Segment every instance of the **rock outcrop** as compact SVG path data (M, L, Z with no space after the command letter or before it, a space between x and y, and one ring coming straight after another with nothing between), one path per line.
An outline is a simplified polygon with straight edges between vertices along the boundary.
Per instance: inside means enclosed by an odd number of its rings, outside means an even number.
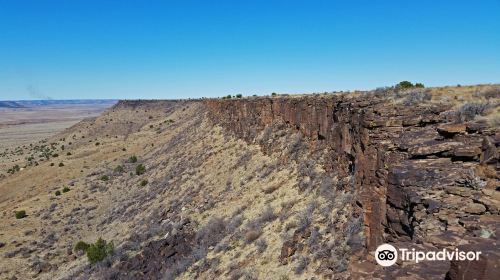
M499 128L480 121L456 123L451 106L426 104L410 106L395 103L385 96L367 94L356 97L352 95L256 98L229 100L205 100L211 119L238 137L250 142L254 141L259 132L272 125L279 125L301 132L308 140L311 150L324 150L327 154L324 168L329 172L335 172L341 176L351 175L355 178L353 187L357 189L359 203L364 214L366 250L371 251L384 242L410 242L414 244L427 244L432 248L449 248L466 244L476 244L475 237L492 243L496 251L500 251L500 245L496 243L500 233L500 219L499 212L500 200L498 168L500 137ZM424 272L444 278L449 266ZM456 280L461 274L460 269L455 269L447 275ZM269 146L263 145L263 150L269 150Z

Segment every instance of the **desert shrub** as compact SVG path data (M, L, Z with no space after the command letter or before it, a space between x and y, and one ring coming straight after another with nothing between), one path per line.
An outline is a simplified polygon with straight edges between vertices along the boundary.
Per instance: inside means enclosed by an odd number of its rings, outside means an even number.
M469 121L474 120L474 118L478 115L485 115L487 112L492 106L490 103L466 103L460 107L456 113L457 119L459 121Z
M233 97L231 95L227 95L226 98L227 99L231 99Z
M54 163L50 163L50 166L54 166Z
M124 170L123 166L119 165L115 167L114 172L116 173L120 173L124 172Z
M258 239L255 243L256 248L257 247L258 252L262 253L266 250L268 245L267 244L266 240L263 238Z
M267 144L272 137L272 128L271 126L267 126L262 133L260 138L259 141L260 144Z
M242 215L238 214L235 214L230 220L228 224L227 228L230 232L234 232L236 229L240 227L243 222L243 218Z
M146 186L148 184L148 180L144 179L140 182L141 187L142 186Z
M270 194L277 190L280 186L281 185L275 185L262 189L262 192L266 194Z
M109 243L101 238L100 238L95 242L97 243L91 244L89 245L86 251L88 260L92 264L94 264L113 254L114 248L113 242L109 242Z
M236 94L236 98L242 98L242 94Z
M137 161L137 157L134 155L130 157L129 160L130 163L136 163Z
M423 83L415 83L415 88L424 88L425 87Z
M109 176L105 175L103 175L99 178L103 181L108 181L109 180Z
M70 190L70 188L66 186L62 189L63 194L64 193L71 191Z
M66 152L68 153L65 155L70 156L72 155L71 152Z
M276 96L278 94L274 92L273 93L272 91L271 96Z
M480 92L478 95L482 95L485 98L489 100L489 99L500 98L500 89L496 88L494 89L488 89Z
M136 166L136 173L137 175L141 175L145 173L146 169L144 165L140 164Z
M301 148L303 143L302 139L302 135L300 133L296 133L292 138L290 142L287 146L287 149L290 155L296 160L297 160L298 154Z
M377 87L373 92L376 97L383 97L387 96L390 92L392 92L394 88L392 87Z
M75 251L81 251L86 252L90 245L87 243L83 241L79 241L75 246Z
M413 105L415 105L429 101L432 99L432 95L430 93L422 91L412 91L406 94L405 93L405 98L403 102L403 104L408 106Z
M414 86L411 82L407 81L402 81L396 85L397 88L406 89L413 88Z
M267 206L265 210L254 220L250 221L246 224L245 235L245 240L248 244L254 241L258 238L259 238L262 233L262 229L265 224L270 222L274 220L278 217L274 211L270 206Z
M231 247L229 242L227 241L221 241L223 242L219 242L214 248L214 250L216 253L221 252L227 252Z
M206 247L213 246L217 244L223 237L226 233L227 228L226 223L223 218L217 217L212 217L197 233L196 240L199 245Z
M310 202L304 211L300 213L297 219L297 225L298 231L302 231L309 227L311 225L313 217L313 214L317 206L317 204L313 202Z
M276 219L277 217L276 213L275 215L273 208L268 205L265 209L261 214L259 218L259 222L262 223L267 223L272 221Z
M64 165L64 163L60 162L58 166L61 167L65 166Z
M55 193L56 196L60 196L61 194L61 193L58 189Z
M319 231L318 227L313 227L315 228L311 229L311 233L308 239L307 240L307 245L311 248L313 248L318 245L319 242L321 238L321 235Z
M305 270L309 263L309 258L308 258L304 256L300 256L298 259L296 267L294 269L294 273L297 274L302 274L304 270Z
M27 215L26 216L26 211L24 210L19 210L21 211L16 211L15 214L16 219L21 219L26 217Z
M59 155L56 153L51 156L55 157L58 157Z
M254 241L261 236L262 232L263 231L259 228L251 228L250 230L249 228L245 234L245 241L248 243L250 243Z
M254 276L255 272L247 269L244 269L235 267L234 269L235 269L232 273L229 279L232 280L256 280L257 278L258 277Z
M13 168L8 169L7 173L14 174L16 172L20 171L20 169L19 164L18 166L17 164L12 167Z
M325 176L321 181L320 186L317 192L321 195L325 197L329 197L335 193L335 183L331 177L327 176Z

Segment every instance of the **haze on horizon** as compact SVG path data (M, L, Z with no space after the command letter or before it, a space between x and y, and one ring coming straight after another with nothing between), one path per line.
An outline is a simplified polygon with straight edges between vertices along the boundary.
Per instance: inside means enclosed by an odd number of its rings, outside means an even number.
M428 86L492 83L500 83L500 2L492 0L479 2L465 1L386 1L382 2L364 1L259 1L248 3L222 0L212 4L205 1L150 1L146 3L118 1L49 1L0 1L0 100L65 99L162 99L214 97L230 94L263 95L271 92L294 93L363 89L392 85L402 80L421 82Z

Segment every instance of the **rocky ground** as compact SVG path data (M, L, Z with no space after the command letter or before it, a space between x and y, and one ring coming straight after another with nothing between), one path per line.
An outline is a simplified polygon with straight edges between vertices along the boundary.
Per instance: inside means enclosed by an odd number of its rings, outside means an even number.
M423 89L400 92L389 89L353 93L245 98L234 100L150 101L122 101L96 118L83 121L49 139L19 147L19 152L7 156L19 166L11 165L0 180L0 279L215 279L393 279L397 277L408 279L467 279L472 275L484 280L498 272L500 221L500 191L498 172L500 86L477 86L472 87ZM371 253L380 244L386 242L397 245L431 249L466 247L483 250L488 257L471 264L441 262L414 264L400 263L385 270L376 265ZM114 242L114 254L98 264L91 265L83 253L74 249L77 241L94 242L99 238ZM26 210L27 217L16 219L15 211Z

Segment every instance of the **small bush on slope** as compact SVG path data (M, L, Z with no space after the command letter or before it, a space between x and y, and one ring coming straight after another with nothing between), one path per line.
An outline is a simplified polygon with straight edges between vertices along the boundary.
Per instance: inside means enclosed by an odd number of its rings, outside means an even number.
M100 238L94 244L90 244L86 251L88 260L92 264L94 264L100 261L101 261L108 256L112 255L114 250L114 246L112 242L108 242Z

